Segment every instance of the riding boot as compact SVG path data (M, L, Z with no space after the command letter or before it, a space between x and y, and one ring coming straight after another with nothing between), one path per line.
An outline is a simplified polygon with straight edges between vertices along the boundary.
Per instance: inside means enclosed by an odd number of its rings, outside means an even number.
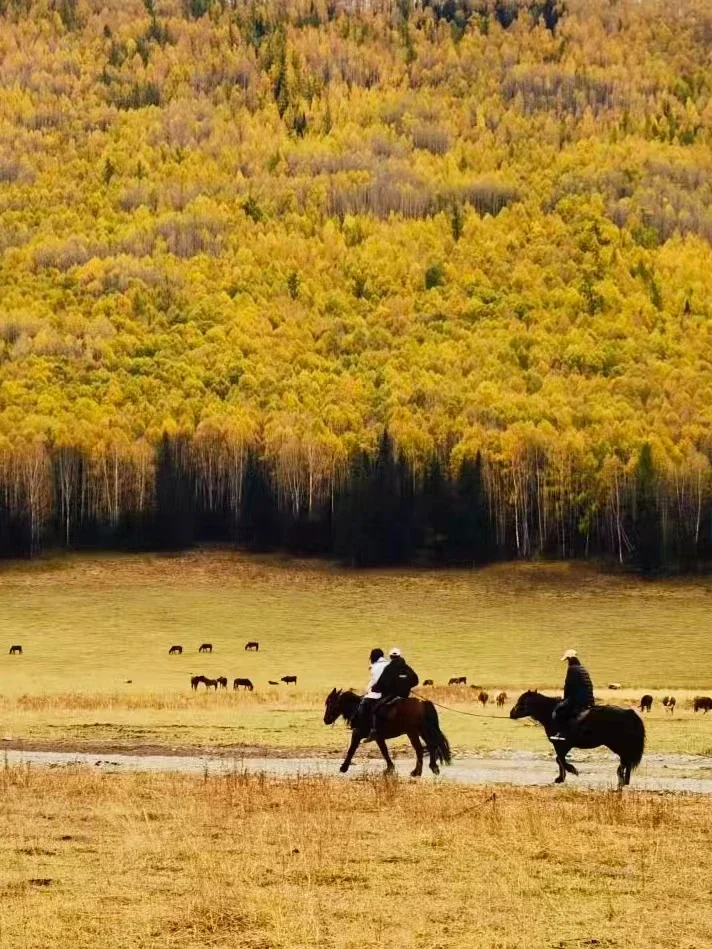
M364 744L365 743L371 742L376 740L378 736L377 731L377 713L375 708L374 708L371 721L371 727L367 737L362 740Z

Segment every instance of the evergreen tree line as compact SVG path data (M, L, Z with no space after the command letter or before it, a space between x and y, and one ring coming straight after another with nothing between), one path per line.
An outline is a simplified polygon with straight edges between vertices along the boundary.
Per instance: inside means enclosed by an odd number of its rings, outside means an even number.
M145 482L138 490L116 458L99 466L77 450L65 448L26 458L13 467L3 466L0 494L0 557L32 556L49 549L180 550L197 544L228 543L252 552L276 551L332 558L355 567L411 565L469 566L516 558L593 559L647 572L700 570L712 561L712 500L703 483L672 484L656 470L650 444L644 444L633 468L611 479L606 497L594 503L585 493L558 494L550 479L543 490L540 466L506 472L480 454L463 460L456 471L435 456L418 471L399 454L392 438L385 431L373 456L359 451L342 472L305 503L295 503L274 465L252 447L234 456L240 462L231 469L201 468L209 457L205 451L196 455L188 438L163 436ZM566 489L580 487L573 475Z

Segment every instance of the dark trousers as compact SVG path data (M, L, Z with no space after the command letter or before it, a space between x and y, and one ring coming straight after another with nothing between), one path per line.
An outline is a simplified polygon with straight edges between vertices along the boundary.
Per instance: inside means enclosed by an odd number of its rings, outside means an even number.
M405 694L395 694L383 695L381 699L377 700L368 700L373 702L370 711L371 718L370 725L370 731L377 731L380 717L388 706L397 701L408 698L410 690ZM363 700L362 703L367 700Z
M565 699L556 706L553 713L553 720L560 733L564 733L571 723L581 712L585 711L587 706L581 705L577 703L572 699Z
M375 725L375 710L381 699L363 698L356 713L355 724L358 729L366 734L370 732Z

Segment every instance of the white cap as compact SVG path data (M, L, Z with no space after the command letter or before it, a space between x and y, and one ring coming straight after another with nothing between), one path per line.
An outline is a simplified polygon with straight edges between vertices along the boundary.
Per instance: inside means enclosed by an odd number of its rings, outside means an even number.
M572 649L568 649L561 658L563 661L574 658L577 658L577 654L576 650Z
M401 655L401 650L397 647L392 647L389 653L389 657L391 658L400 657Z

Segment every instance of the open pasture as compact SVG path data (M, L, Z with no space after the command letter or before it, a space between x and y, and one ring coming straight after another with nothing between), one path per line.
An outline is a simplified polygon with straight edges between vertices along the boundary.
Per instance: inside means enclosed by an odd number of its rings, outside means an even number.
M655 695L654 711L647 717L650 751L712 751L712 715L695 715L686 707L694 694L712 692L712 640L707 629L710 601L708 583L684 581L654 584L606 576L573 565L523 565L491 568L477 572L402 572L354 573L319 564L249 559L227 552L198 552L180 556L73 557L4 568L0 576L0 726L5 737L44 741L224 747L233 745L342 751L346 737L342 728L326 729L321 723L322 700L332 686L363 687L369 648L399 644L422 678L434 678L435 690L420 690L440 703L473 713L465 716L441 710L443 726L455 749L548 748L538 728L508 721L508 710L519 691L532 686L557 690L563 679L562 650L575 645L593 674L600 699L629 705L647 691ZM227 676L229 691L190 693L191 675ZM485 687L491 698L506 688L510 702L502 709L478 706L472 684ZM255 685L255 693L232 693L233 677L248 677ZM662 694L675 693L679 704L673 717L661 709ZM468 687L442 687L454 675L467 675ZM296 674L298 686L267 683ZM608 693L604 685L621 681L625 689ZM6 654L12 644L23 645L23 656ZM260 651L244 651L247 641L259 641ZM197 653L203 642L213 643L213 653ZM167 654L176 643L184 648L181 655Z
M253 949L360 949L364 946L412 949L543 949L600 946L632 949L700 947L712 944L712 917L708 911L712 853L712 826L708 800L690 796L626 795L434 786L379 779L343 783L318 778L276 781L239 774L207 778L170 775L104 775L92 769L34 770L7 768L0 774L0 947L34 949L72 944L77 949L143 949L232 946Z

